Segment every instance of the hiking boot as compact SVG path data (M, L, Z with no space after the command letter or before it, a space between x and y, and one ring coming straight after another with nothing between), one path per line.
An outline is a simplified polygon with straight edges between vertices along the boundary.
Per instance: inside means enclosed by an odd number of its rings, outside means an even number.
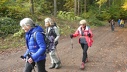
M81 70L84 70L85 66L84 62L83 61L80 67Z
M48 68L51 69L55 68L56 64L54 63Z
M88 58L87 57L85 63L88 62Z
M61 64L60 60L58 63L57 62L55 68L58 69L62 66L60 66Z

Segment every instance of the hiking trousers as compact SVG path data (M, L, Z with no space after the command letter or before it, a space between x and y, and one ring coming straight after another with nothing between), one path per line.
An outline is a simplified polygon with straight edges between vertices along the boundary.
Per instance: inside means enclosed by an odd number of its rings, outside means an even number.
M35 72L47 72L45 69L45 65L46 59L36 62L37 65L37 70L39 70ZM34 69L35 63L35 62L31 63L31 64L27 62L26 61L25 68L24 72L32 72L32 69Z
M88 44L81 44L81 45L83 52L82 62L84 62L85 63L87 56Z
M111 30L114 31L114 25L111 25Z
M56 54L56 50L55 49L50 52L49 53L52 65L54 63L58 63L59 61L59 60Z

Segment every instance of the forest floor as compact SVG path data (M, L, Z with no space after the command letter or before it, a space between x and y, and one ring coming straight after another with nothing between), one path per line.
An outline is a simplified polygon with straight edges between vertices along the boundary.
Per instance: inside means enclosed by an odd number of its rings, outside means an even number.
M112 32L110 26L106 25L108 26L99 27L92 29L94 36L93 38L94 40L93 46L88 49L88 57L89 61L85 64L85 68L84 70L80 70L79 68L81 64L82 56L82 50L80 45L78 42L78 36L77 38L73 38L73 49L71 45L71 40L69 37L69 36L65 38L61 38L57 47L57 55L60 59L62 63L62 67L59 69L48 69L49 65L51 64L50 61L49 55L47 55L46 64L46 70L49 72L127 72L127 35L127 26L125 26L125 28L118 27L116 24L115 29L115 30L116 31ZM24 47L20 47L22 48L10 49L9 49L5 51L0 52L0 72L23 72L24 64L25 62L20 59L20 56L24 54L26 48ZM37 72L37 70L35 71ZM36 67L35 68L36 70Z

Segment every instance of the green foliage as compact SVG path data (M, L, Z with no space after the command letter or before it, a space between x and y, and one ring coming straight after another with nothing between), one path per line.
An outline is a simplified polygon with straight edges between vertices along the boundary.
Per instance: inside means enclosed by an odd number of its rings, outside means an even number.
M6 17L2 17L4 18L0 18L0 36L5 36L9 34L12 34L18 31L19 27L19 24L13 19Z
M30 9L29 11L30 5L30 4L26 2L25 3L21 3L20 1L20 4L17 0L17 2L13 1L6 1L6 3L5 3L1 6L0 7L0 13L1 11L0 16L3 17L10 17L14 19L21 19L23 17L31 15L30 14ZM22 0L22 2L23 2L23 1Z
M102 11L101 14L99 14L96 16L98 19L103 21L104 20L110 20L111 16L110 13L106 12L107 11Z
M66 11L73 11L74 4L74 0L64 0L66 1L64 5Z
M19 31L13 34L14 39L16 37L20 37L21 39L24 35L25 33L21 28Z
M53 0L39 0L34 2L35 10L36 12L40 12L42 15L42 13L46 14L50 14L53 13L54 8L53 5L54 4Z
M73 33L79 25L78 22L79 21L77 21L63 20L59 19L57 20L57 24L60 28L60 35L63 36L67 36Z
M94 17L93 19L93 17L88 19L88 24L91 26L104 26L106 24L102 22L104 21L101 21Z
M61 19L74 20L79 20L83 18L76 16L75 16L73 12L60 11L59 10L57 17L61 18Z
M0 6L4 6L5 4L5 2L6 4L8 0L0 0Z
M107 0L100 0L96 3L100 5L98 6L101 7L105 2L106 4Z

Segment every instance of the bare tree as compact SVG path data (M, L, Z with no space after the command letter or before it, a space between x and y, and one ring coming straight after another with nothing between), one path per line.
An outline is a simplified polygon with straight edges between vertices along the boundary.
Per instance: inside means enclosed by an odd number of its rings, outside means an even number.
M77 14L77 0L74 0L74 12L76 16Z
M78 16L80 13L80 0L78 0Z
M34 13L34 5L33 0L30 0L30 6L31 4L30 9L30 11L33 15Z
M54 16L58 15L57 14L57 2L56 4L57 0L54 0Z
M86 7L87 5L86 0L84 0L84 11L86 14Z

